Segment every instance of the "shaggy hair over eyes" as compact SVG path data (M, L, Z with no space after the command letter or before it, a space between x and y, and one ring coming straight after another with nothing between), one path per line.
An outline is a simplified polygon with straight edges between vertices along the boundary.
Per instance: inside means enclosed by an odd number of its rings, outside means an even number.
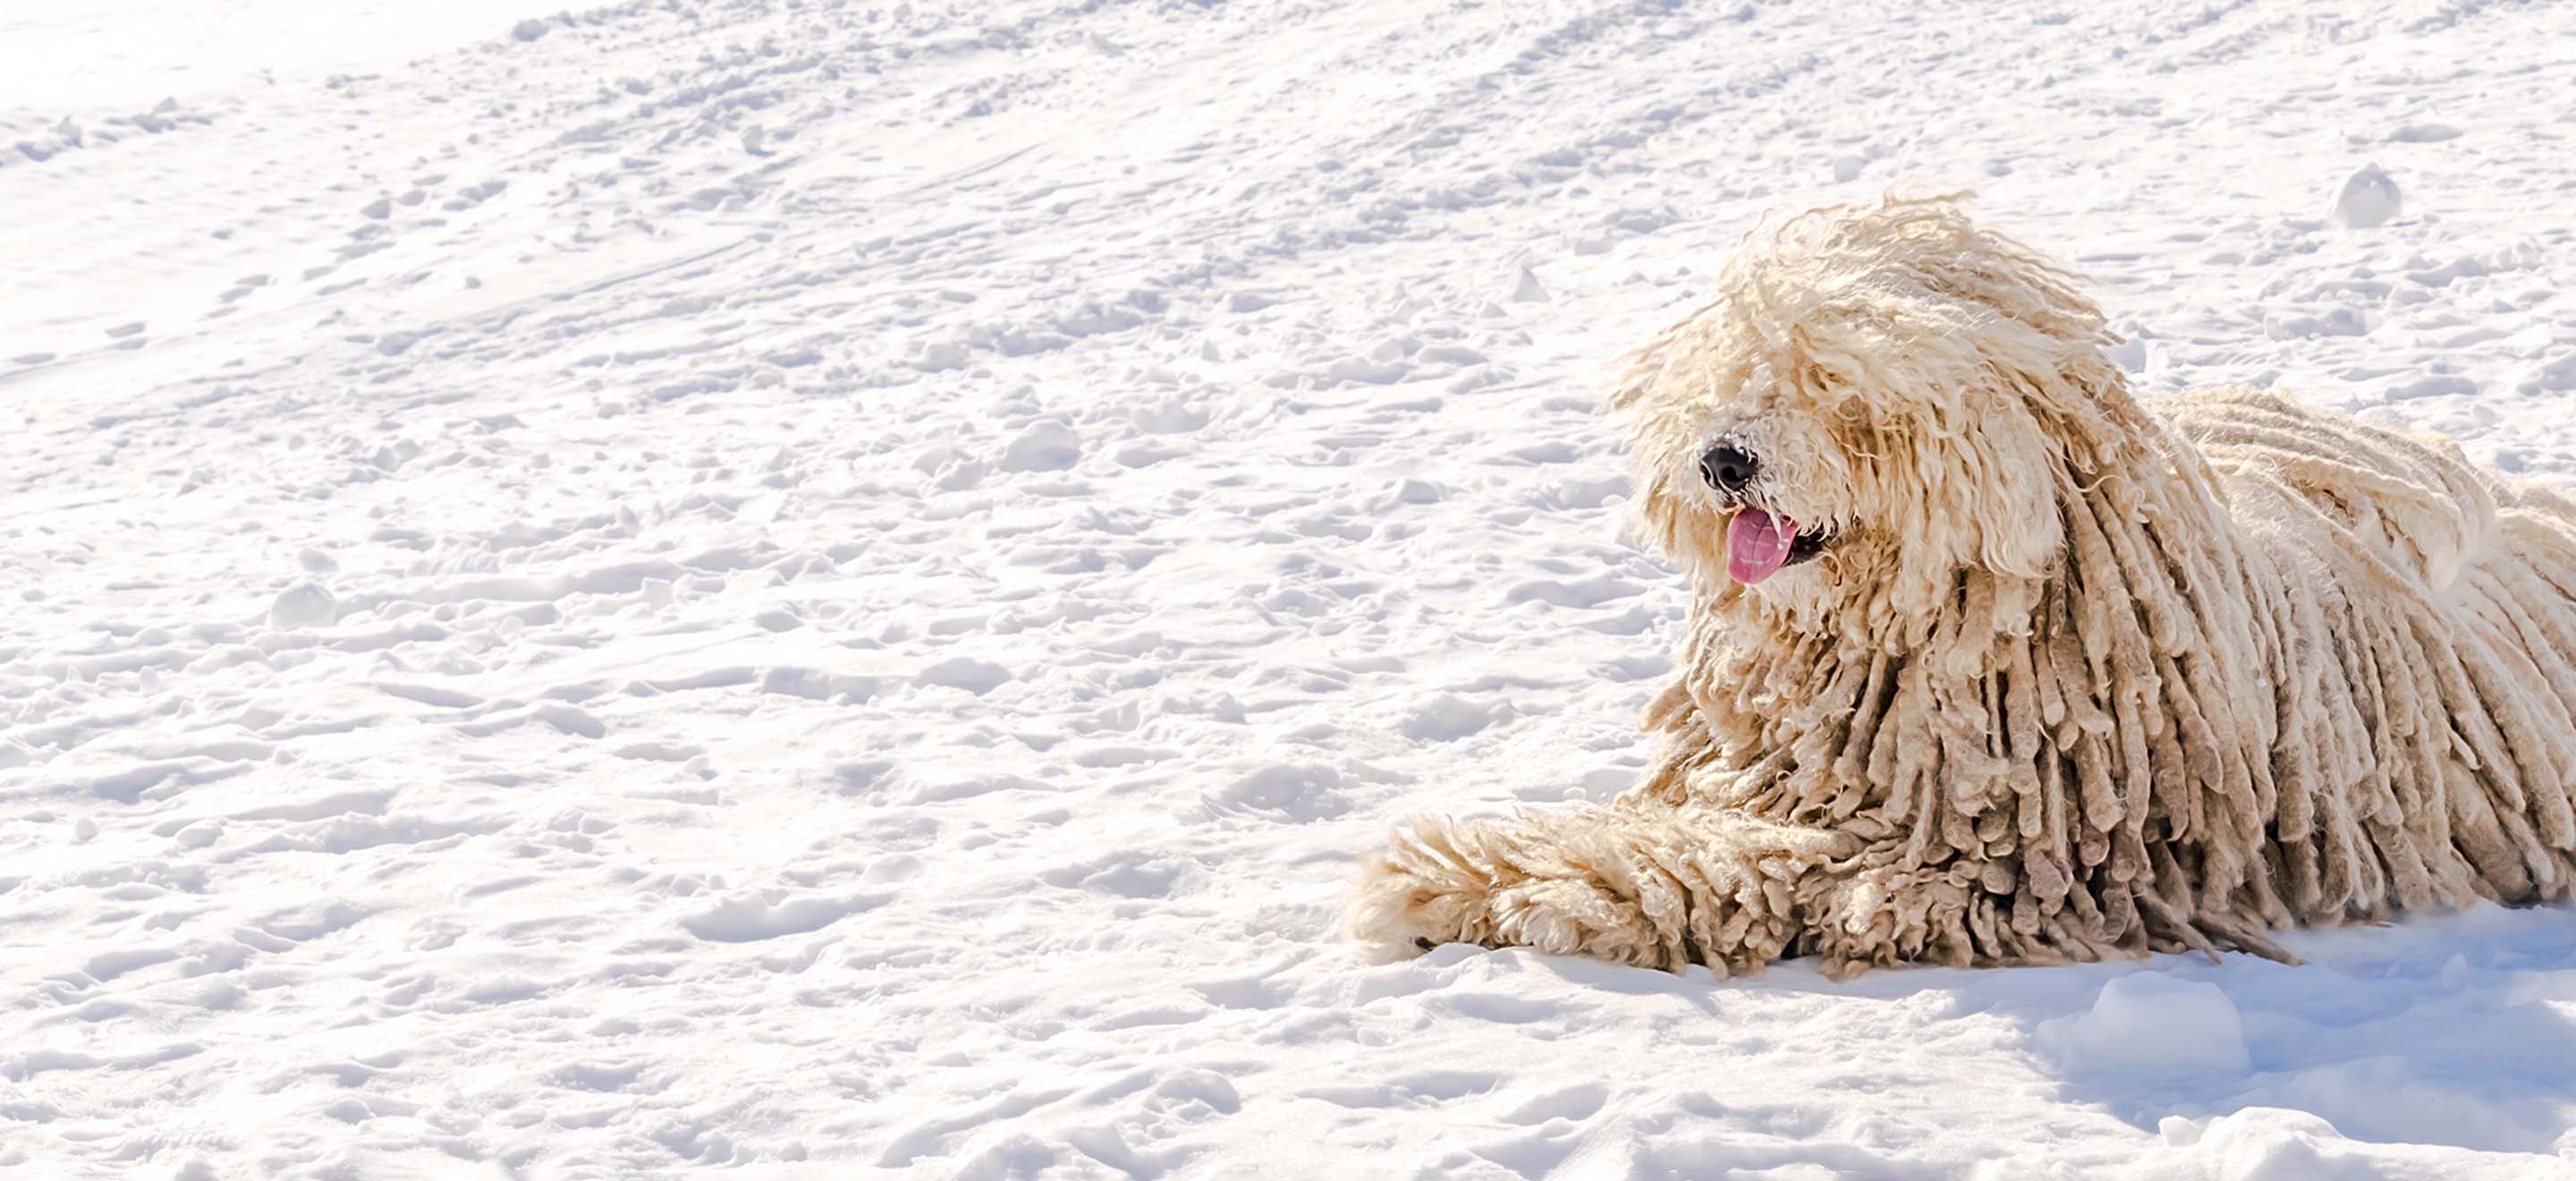
M1742 973L1780 956L1815 955L1835 974L1902 962L2049 963L2187 949L2238 949L2287 960L2267 929L2382 919L2401 910L2561 899L2576 878L2576 507L2554 492L2473 467L2449 441L2397 435L2268 391L2226 387L2140 402L2106 349L2117 340L2068 274L2019 243L1973 225L1951 197L1890 197L1815 210L1757 231L1723 273L1719 295L1641 348L1609 401L1632 419L1636 529L1689 573L1694 600L1676 674L1646 712L1663 750L1642 781L1610 804L1479 820L1417 819L1362 864L1348 918L1355 938L1403 950L1451 940ZM1740 583L1728 570L1729 518L1755 509L1801 530L1813 558ZM1760 477L1722 495L1697 465L1713 444L1761 456Z

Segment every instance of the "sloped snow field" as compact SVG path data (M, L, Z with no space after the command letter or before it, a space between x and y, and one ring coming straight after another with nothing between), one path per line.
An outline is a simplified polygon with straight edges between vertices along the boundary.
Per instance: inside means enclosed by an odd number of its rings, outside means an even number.
M1795 962L1742 982L1452 946L1405 964L1366 963L1335 936L1351 860L1405 814L1608 798L1643 764L1631 721L1663 673L1687 600L1677 573L1623 541L1619 426L1595 410L1612 358L1691 303L1754 217L1913 180L1978 188L1981 214L2094 274L2143 389L2247 379L2451 435L2503 468L2576 484L2576 4L1819 3L649 2L568 15L527 0L11 0L0 12L0 1166L8 1177L634 1177L737 1167L756 1177L2576 1177L2576 914L2493 910L2290 938L2308 966L2181 958L2063 970L1885 972L1837 985ZM2375 163L2402 195L2385 225L2328 217L2346 178Z

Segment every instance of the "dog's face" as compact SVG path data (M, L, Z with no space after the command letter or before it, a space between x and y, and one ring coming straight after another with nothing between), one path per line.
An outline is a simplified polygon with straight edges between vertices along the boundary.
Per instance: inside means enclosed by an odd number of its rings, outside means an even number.
M1727 268L1722 297L1670 329L1646 354L1615 402L1635 413L1636 500L1642 531L1711 590L1743 593L1806 632L1837 625L1868 630L1926 618L1954 594L1964 568L2036 580L2051 568L2065 542L2056 499L2066 473L2065 416L2099 417L2100 383L2118 381L2101 346L2100 317L2023 249L1968 228L1953 206L1891 203L1879 207L1821 211L1793 222ZM1836 618L1856 609L1888 619Z

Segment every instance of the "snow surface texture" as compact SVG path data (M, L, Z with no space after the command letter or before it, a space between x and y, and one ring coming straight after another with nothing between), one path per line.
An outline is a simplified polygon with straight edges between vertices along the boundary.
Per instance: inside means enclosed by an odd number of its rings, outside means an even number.
M1594 413L1612 358L1691 303L1751 217L1914 178L1979 186L1981 216L2096 274L2143 389L2245 379L2454 435L2485 462L2576 483L2575 6L2444 3L1850 6L1759 4L640 4L567 17L531 3L18 1L0 15L0 1172L15 1176L633 1176L739 1164L768 1176L1249 1176L1319 1161L1321 1176L2533 1177L2576 1174L2576 923L2566 911L2482 912L2290 938L2310 966L2186 959L2063 970L1887 972L1835 986L1798 963L1745 983L1458 947L1372 966L1335 939L1349 864L1405 813L1609 797L1644 761L1631 720L1664 671L1686 603L1676 574L1622 542L1617 426ZM2374 164L2405 194L2384 225L2358 226L2344 182Z

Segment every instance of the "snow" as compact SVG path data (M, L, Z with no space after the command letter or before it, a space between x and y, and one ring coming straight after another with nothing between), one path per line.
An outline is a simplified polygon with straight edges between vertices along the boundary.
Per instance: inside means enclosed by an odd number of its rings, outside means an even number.
M2542 1177L2576 1171L2576 926L2566 909L2475 912L2286 937L2307 966L2179 958L2058 970L1886 972L1833 984L1798 962L1741 982L1459 947L1373 964L1334 935L1350 861L1404 816L1609 798L1646 757L1631 722L1664 673L1687 606L1678 574L1623 540L1619 426L1596 409L1611 360L1693 301L1754 216L1912 179L1979 187L1983 214L2094 275L2143 389L2250 380L2458 439L2474 456L2538 479L2576 483L2576 207L2566 5L1696 6L1545 0L1515 5L635 3L574 13L516 0L35 3L0 15L0 828L0 1172L32 1176L923 1175L1773 1176ZM2391 181L2388 217L2339 213L2347 179L2373 166Z
M5 104L17 113L81 114L89 110L144 109L162 100L320 82L329 75L394 67L432 50L466 46L489 38L514 15L531 9L526 0L440 0L432 5L405 0L342 0L332 3L261 0L13 0L0 16L0 77L12 80Z
M2335 200L2332 216L2337 223L2348 228L2363 229L2379 226L2398 216L2402 207L2401 194L2393 178L2374 164L2367 164L2346 179ZM2401 142L2436 142L2456 134L2432 134L2424 128L2408 126L2390 137Z
M2218 1072L2240 1076L2250 1068L2240 1014L2224 990L2214 984L2158 974L2135 974L2106 981L2088 1009L2074 1016L2040 1022L2035 1038L2061 1070L2140 1079L2161 1075Z

